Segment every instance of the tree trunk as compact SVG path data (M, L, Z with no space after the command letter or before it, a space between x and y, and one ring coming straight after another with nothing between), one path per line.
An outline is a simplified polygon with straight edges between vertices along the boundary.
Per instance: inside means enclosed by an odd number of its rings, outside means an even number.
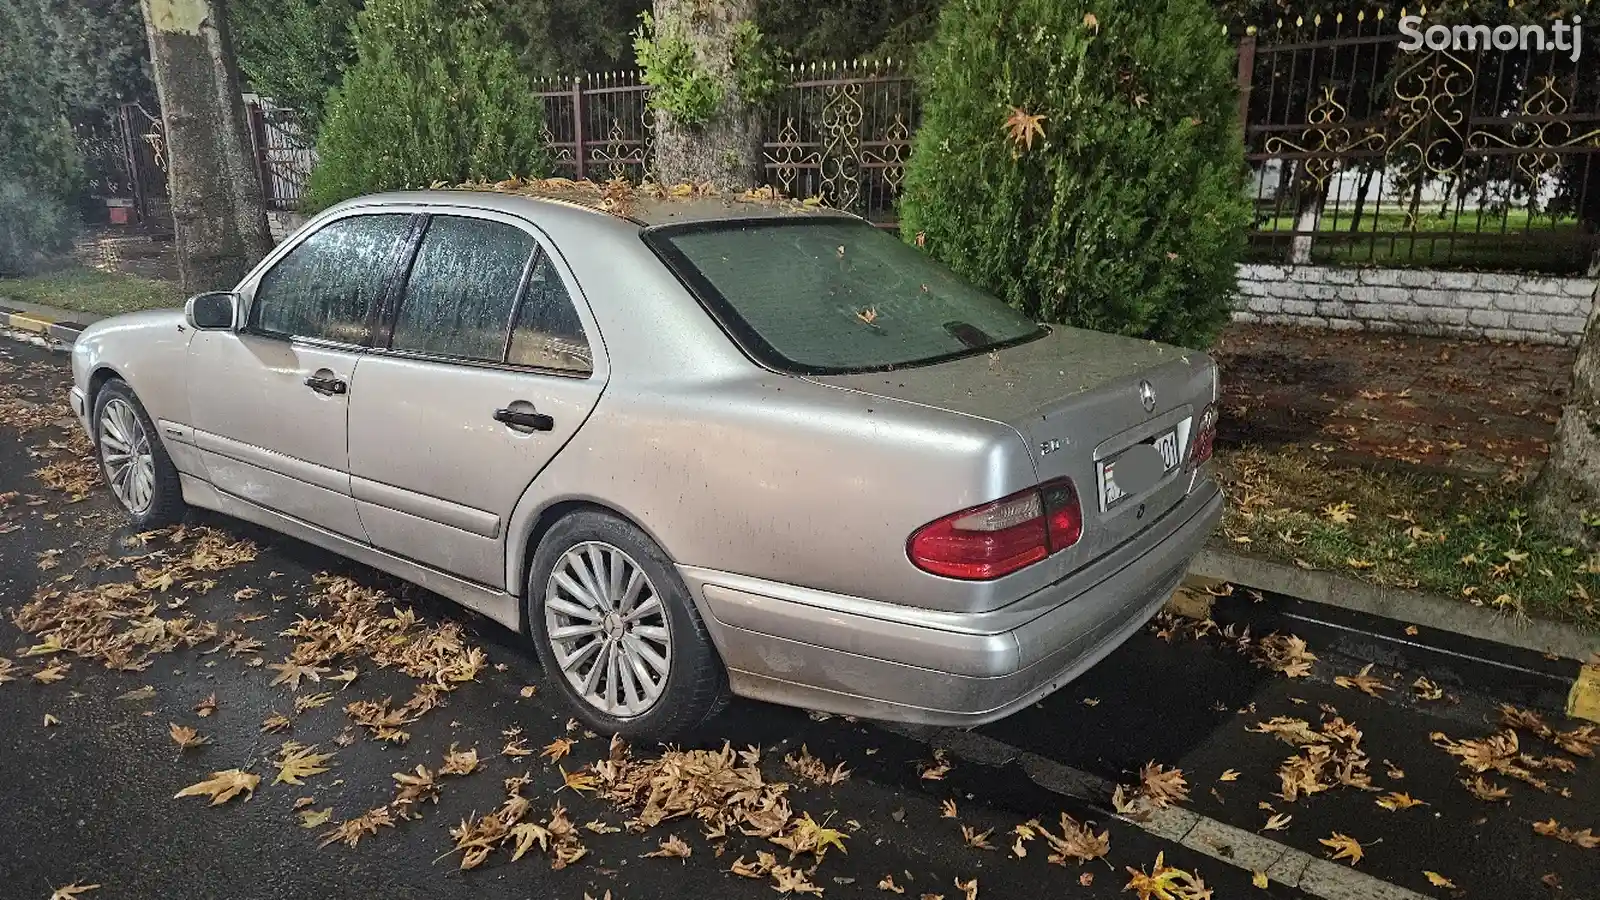
M167 145L168 178L182 286L187 293L231 289L271 247L257 168L252 162L251 141L226 16L226 0L141 0Z
M654 16L658 33L682 35L693 48L698 62L722 85L723 100L717 112L705 124L693 125L676 121L670 111L654 110L655 177L663 184L710 182L723 191L743 191L759 184L761 152L756 110L741 96L734 76L733 55L735 28L740 22L754 19L757 0L654 0Z
M1570 392L1551 444L1550 455L1534 486L1533 513L1547 529L1580 545L1595 548L1597 531L1584 527L1581 514L1600 514L1600 288L1597 288L1574 366Z

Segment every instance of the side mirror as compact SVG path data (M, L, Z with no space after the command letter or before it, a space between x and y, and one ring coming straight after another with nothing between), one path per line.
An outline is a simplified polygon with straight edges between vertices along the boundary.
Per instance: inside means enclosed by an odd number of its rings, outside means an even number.
M238 301L237 295L231 292L207 292L192 297L186 302L185 317L188 325L197 330L231 330L235 324Z

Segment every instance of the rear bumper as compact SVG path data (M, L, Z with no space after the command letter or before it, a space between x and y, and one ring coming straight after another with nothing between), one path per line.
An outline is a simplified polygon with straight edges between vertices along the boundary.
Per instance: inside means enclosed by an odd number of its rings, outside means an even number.
M1223 499L1216 485L1207 479L1153 528L1062 582L1044 589L1049 604L1036 595L995 611L976 614L937 612L805 589L706 569L679 567L727 667L733 692L755 699L868 718L936 725L973 726L1000 719L1059 689L1113 651L1161 609L1221 516Z

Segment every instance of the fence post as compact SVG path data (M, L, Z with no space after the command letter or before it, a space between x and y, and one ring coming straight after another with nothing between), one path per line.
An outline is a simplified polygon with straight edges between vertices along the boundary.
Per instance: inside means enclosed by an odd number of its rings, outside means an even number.
M1253 34L1246 34L1240 41L1238 51L1237 83L1239 94L1239 116L1242 133L1247 134L1249 123L1250 100L1253 84L1253 72L1256 53L1257 37Z
M269 209L276 209L276 195L275 184L267 150L267 139L263 108L259 100L253 100L246 103L247 116L252 143L255 156L256 166L264 206Z
M574 152L575 168L575 180L586 180L585 140L584 126L585 118L583 82L581 77L575 77L572 83Z

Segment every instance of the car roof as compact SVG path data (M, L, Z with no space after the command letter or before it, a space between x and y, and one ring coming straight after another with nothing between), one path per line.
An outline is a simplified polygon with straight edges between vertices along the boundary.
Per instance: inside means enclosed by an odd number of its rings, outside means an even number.
M380 205L388 203L433 203L470 206L518 214L528 214L554 207L580 208L590 213L621 219L641 227L714 221L821 216L850 217L847 213L782 197L768 187L736 194L721 193L709 185L666 188L647 182L636 187L620 181L604 185L589 181L555 178L530 181L515 180L422 191L390 192L363 196L340 205Z

